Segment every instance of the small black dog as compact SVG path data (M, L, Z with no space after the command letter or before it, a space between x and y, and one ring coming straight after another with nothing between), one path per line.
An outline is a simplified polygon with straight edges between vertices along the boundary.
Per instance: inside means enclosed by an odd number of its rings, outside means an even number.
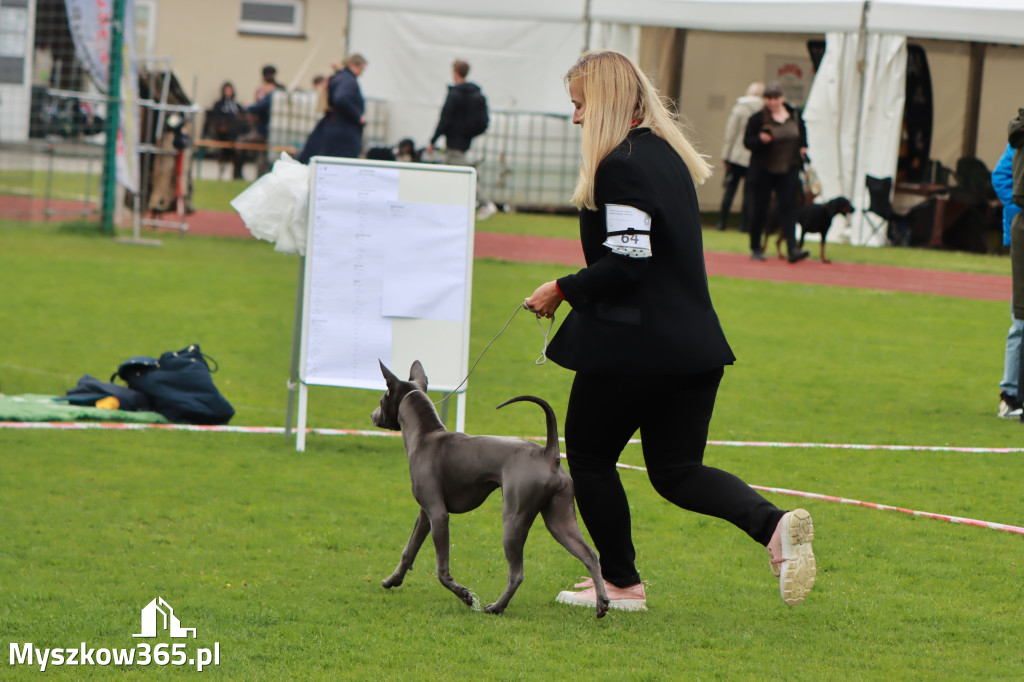
M811 232L821 234L820 256L822 263L830 263L825 254L827 233L835 216L839 214L848 215L855 211L847 197L839 196L823 204L806 204L799 206L796 210L796 222L801 226L801 233L798 246L803 249L805 235ZM765 229L764 248L766 247L770 233L779 228L777 215L770 208L769 229ZM784 237L780 234L776 242L777 251L780 258L784 257L780 248Z

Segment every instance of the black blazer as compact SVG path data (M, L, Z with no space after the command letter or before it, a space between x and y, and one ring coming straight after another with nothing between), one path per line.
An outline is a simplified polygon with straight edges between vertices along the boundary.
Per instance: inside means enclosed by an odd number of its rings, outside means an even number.
M573 308L550 343L547 356L560 365L576 371L617 374L692 374L716 369L735 361L710 299L703 255L701 227L695 187L688 168L671 146L646 128L632 130L626 139L600 163L595 178L596 211L582 210L580 217L580 235L587 268L557 280L558 287ZM614 253L606 245L606 204L629 205L651 215L651 257L635 258Z

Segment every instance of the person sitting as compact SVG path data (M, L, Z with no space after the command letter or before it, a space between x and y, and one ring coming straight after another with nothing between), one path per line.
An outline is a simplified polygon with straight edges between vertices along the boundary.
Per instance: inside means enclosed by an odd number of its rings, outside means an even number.
M232 83L227 81L222 84L220 97L206 114L206 129L203 136L221 142L235 142L248 128L242 109L235 99L235 91ZM218 159L218 179L222 174L224 169L230 163L233 170L233 179L243 179L242 168L245 157L244 152L237 150L232 147L224 147L219 150Z

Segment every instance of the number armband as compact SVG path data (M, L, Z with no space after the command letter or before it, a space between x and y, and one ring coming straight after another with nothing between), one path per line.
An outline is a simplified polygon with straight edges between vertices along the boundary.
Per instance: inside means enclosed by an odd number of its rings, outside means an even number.
M652 255L650 239L651 216L633 207L625 205L606 204L606 239L603 244L615 253L633 258L648 258Z

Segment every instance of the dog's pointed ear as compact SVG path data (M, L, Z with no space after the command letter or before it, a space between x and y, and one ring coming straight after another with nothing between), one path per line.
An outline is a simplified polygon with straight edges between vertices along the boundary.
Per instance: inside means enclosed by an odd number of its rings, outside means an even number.
M411 367L409 381L417 385L419 389L425 392L427 389L428 380L423 367L419 360L413 362Z
M389 388L398 383L401 380L394 374L379 360L379 364L387 385Z

